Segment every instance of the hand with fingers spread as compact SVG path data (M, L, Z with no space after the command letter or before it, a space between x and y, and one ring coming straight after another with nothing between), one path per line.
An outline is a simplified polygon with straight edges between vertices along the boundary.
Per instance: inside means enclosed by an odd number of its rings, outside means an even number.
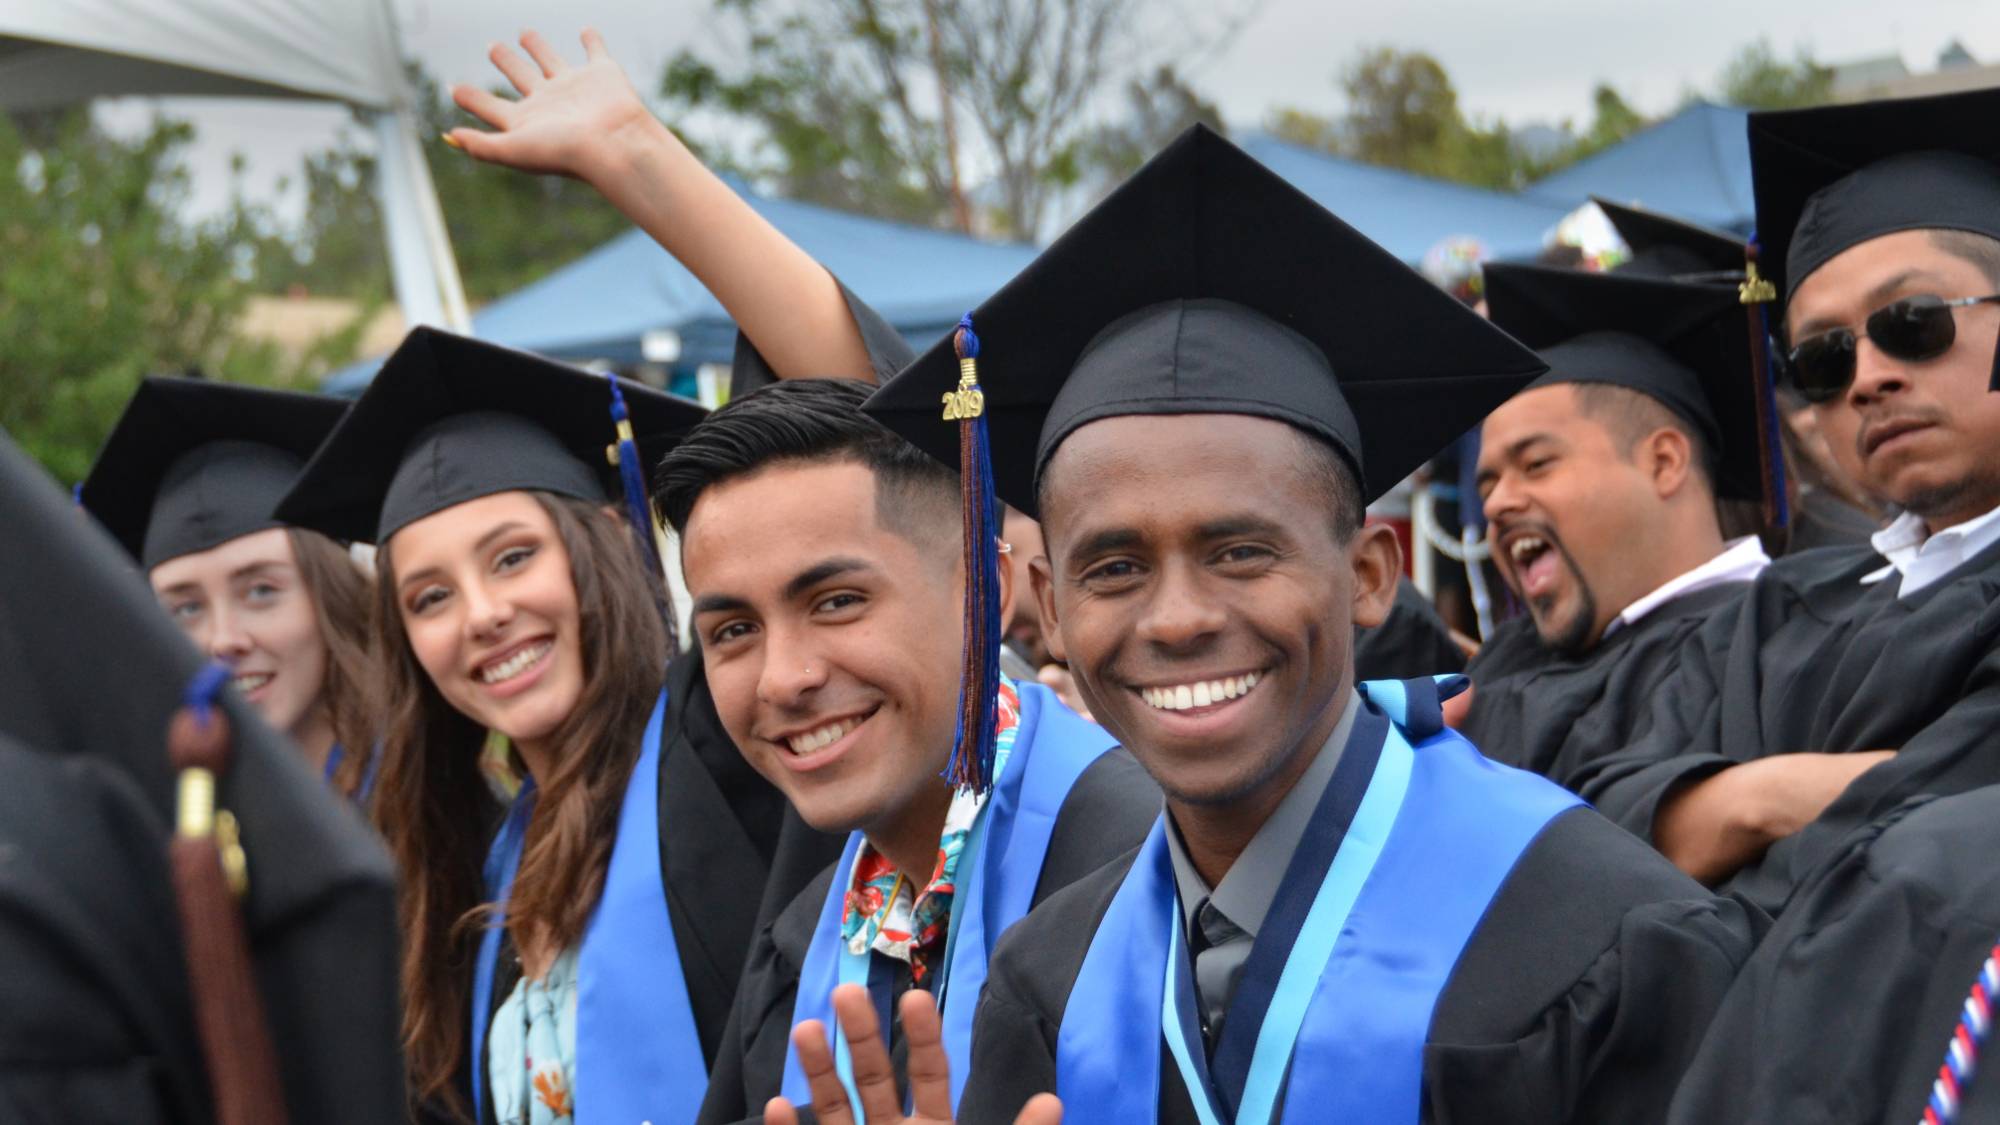
M869 1125L950 1125L953 1120L948 1063L942 1039L940 1017L929 993L912 989L901 1001L901 1016L907 1045L911 1113L904 1114L894 1068L883 1039L873 1003L865 987L849 984L835 989L832 1003L850 1052L855 1091ZM815 1019L800 1023L792 1032L800 1063L811 1086L813 1111L821 1125L852 1125L856 1117L837 1069L825 1026ZM1052 1094L1043 1093L1029 1102L1017 1117L1014 1125L1061 1125L1061 1102ZM765 1125L797 1125L798 1115L789 1100L774 1097L765 1107Z
M531 172L565 174L596 183L618 158L621 146L652 138L659 125L596 31L587 29L581 35L586 60L573 68L538 31L525 31L519 41L526 55L505 44L494 44L488 58L522 96L513 101L467 83L452 86L454 103L495 129L494 133L459 127L446 134L451 143L479 159Z

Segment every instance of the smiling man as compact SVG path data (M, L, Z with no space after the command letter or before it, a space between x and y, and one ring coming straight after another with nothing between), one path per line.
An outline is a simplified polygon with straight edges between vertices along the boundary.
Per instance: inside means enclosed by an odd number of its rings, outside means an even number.
M1754 393L1745 317L1734 284L1681 282L1644 276L1494 265L1485 274L1492 321L1538 351L1552 370L1485 418L1476 479L1501 575L1527 606L1528 614L1502 624L1467 668L1474 685L1469 711L1457 725L1488 756L1567 784L1591 758L1624 747L1646 716L1654 687L1672 671L1682 642L1706 617L1732 604L1770 561L1753 535L1725 543L1718 519L1717 497L1753 500L1761 493Z
M2000 758L1990 750L2000 696L2000 395L1992 394L2000 309L2000 149L1990 136L2000 90L1972 94L1752 115L1750 129L1759 225L1783 304L1770 308L1792 384L1808 399L1841 467L1868 492L1893 500L1905 513L1867 547L1815 550L1774 563L1734 611L1704 624L1662 689L1641 742L1593 764L1579 780L1584 794L1700 878L1738 890L1775 913L1796 883L1843 835L1917 793L1951 793L2000 780Z
M952 788L941 776L954 745L959 703L963 585L957 475L860 412L873 387L851 381L815 380L771 385L734 401L693 429L662 463L657 477L664 512L682 536L684 573L693 602L693 627L721 723L747 761L783 793L809 825L850 836L845 853L757 935L700 1119L720 1123L752 1116L779 1093L804 1101L806 1081L788 1049L794 1022L829 1016L828 995L841 982L867 984L886 1023L897 997L915 987L941 999L948 1054L963 1066L991 943L1030 906L1135 846L1159 811L1159 792L1109 734L1075 715L1041 684L1005 684L999 709L997 781L990 794Z
M999 495L1043 520L1047 555L1033 570L1042 617L1093 710L1165 790L1167 808L1139 850L1051 897L1000 942L980 1010L960 1120L1004 1123L1049 1090L1072 1121L1644 1121L1654 1116L1748 944L1740 915L1545 779L1490 763L1441 723L1439 687L1429 680L1353 683L1353 627L1381 621L1401 563L1392 533L1362 524L1363 505L1543 369L1532 355L1212 132L1196 127L1172 144L974 314ZM936 349L882 390L870 409L941 458L956 458L957 440L936 406L960 374L949 348ZM849 1034L857 1072L880 1049ZM872 1099L869 1122L897 1121L897 1107Z

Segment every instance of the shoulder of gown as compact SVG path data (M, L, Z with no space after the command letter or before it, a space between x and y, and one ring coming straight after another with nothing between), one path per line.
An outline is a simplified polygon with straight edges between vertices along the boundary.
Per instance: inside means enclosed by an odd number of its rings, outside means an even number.
M1051 835L1033 900L1036 904L1116 859L1135 850L1163 810L1162 795L1156 783L1127 751L1116 747L1102 754L1082 772L1065 798Z
M1584 807L1557 816L1519 859L1460 956L1432 1015L1424 1062L1425 1120L1436 1123L1487 1122L1535 1123L1657 1120L1733 976L1748 957L1763 923L1762 916L1707 891L1636 839Z
M906 339L875 310L835 278L836 284L856 325L869 360L874 380L879 383L885 382L917 358L915 352ZM748 337L739 330L736 335L732 364L730 390L733 398L758 388L778 381L778 377Z
M1728 994L1707 1040L1674 1099L1671 1120L1677 1125L1719 1120L1850 1121L1919 1120L1969 990L2000 934L2000 869L1991 860L2000 850L2000 788L1986 788L1948 798L1913 800L1855 833L1805 882ZM2000 1087L1974 1081L1962 1120L2000 1121Z

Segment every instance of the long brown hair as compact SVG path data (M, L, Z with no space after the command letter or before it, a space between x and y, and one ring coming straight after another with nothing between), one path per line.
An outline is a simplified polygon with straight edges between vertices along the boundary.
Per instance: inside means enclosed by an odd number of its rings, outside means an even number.
M486 733L445 701L411 652L396 599L392 553L385 543L377 553L376 627L387 719L374 807L376 821L400 867L399 907L405 939L401 974L404 993L403 1035L414 1099L467 1116L463 1092L453 1084L467 1052L468 1007L475 949L491 912L484 900L481 869L493 816L477 761ZM579 607L584 693L550 739L559 749L550 777L536 779L538 793L503 924L519 946L528 934L564 949L578 943L602 889L624 790L669 657L665 628L631 538L613 516L584 501L530 491L551 518L568 555Z
M298 528L286 529L303 584L311 599L327 657L321 696L336 741L344 754L333 779L339 791L352 797L360 788L379 733L373 699L373 639L370 627L370 577L339 544L321 533Z

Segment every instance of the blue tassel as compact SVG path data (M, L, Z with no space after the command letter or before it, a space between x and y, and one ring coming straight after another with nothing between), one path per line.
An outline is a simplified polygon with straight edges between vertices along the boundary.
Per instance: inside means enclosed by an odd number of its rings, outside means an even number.
M1775 385L1775 348L1768 320L1768 306L1777 299L1774 284L1760 276L1757 267L1759 245L1754 231L1746 245L1745 279L1739 289L1740 301L1748 312L1753 375L1758 384L1755 388L1764 522L1769 528L1784 529L1790 522L1780 417Z
M674 615L666 599L666 579L664 562L660 555L654 532L655 527L635 435L630 421L628 408L616 376L607 372L606 377L611 390L611 415L617 437L614 459L619 470L626 508L627 522L641 559L659 580L659 585L653 590L656 606L666 624L671 651L678 652Z
M989 433L976 369L980 346L968 312L954 333L954 349L960 360L961 378L957 391L945 395L945 418L960 426L961 511L966 575L961 695L953 752L943 776L953 786L984 793L993 783L999 684L1000 604L997 542L1000 528L992 478Z
M231 677L233 670L229 664L221 661L210 661L190 681L184 693L184 705L190 709L199 725L205 728L210 720L213 707L223 687Z

